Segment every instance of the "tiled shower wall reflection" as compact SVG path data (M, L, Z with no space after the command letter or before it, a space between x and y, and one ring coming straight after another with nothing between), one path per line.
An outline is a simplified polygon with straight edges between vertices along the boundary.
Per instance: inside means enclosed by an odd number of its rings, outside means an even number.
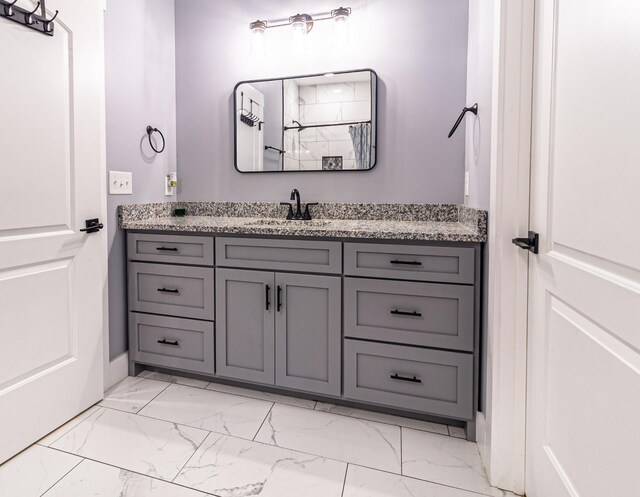
M287 80L285 84L285 126L292 126L294 119L305 125L366 121L371 119L371 88L369 82L352 82L320 85L298 86L295 81ZM354 152L348 124L327 127L309 128L302 130L286 130L285 135L285 170L322 170L322 156L341 156L343 160L343 169L356 169ZM296 94L298 98L298 106L294 105Z

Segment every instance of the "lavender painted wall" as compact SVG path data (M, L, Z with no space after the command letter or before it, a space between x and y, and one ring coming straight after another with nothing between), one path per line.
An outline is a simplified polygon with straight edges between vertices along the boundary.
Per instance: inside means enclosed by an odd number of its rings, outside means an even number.
M175 200L164 195L163 180L167 172L176 170L176 153L174 0L108 0L105 17L106 135L108 170L129 171L133 173L133 196L109 195L107 203L109 216L107 223L109 250L108 280L109 298L110 358L113 359L127 350L126 264L124 234L117 229L116 208L118 204ZM167 140L165 152L156 156L147 146L145 128L149 124L161 129Z
M284 200L292 187L298 187L307 200L391 202L459 202L463 201L464 133L459 132L450 140L447 133L465 102L466 93L468 0L399 0L392 2L369 0L352 0L350 44L347 48L331 46L331 22L317 23L310 35L308 50L303 53L294 53L288 28L269 29L268 56L260 58L251 55L248 24L251 20L283 18L297 12L313 13L337 8L335 1L297 0L245 0L241 2L221 2L206 0L176 0L177 141L180 175L179 200ZM377 167L369 172L331 173L239 174L233 167L232 91L236 82L242 80L363 68L375 69L379 76L379 154Z
M467 114L465 152L465 170L469 172L470 178L469 196L465 198L465 204L473 207L490 210L490 185L492 118L493 63L495 0L469 0L469 41L467 75L467 104L479 103L478 115ZM488 335L488 322L487 318L488 300L489 243L484 246L483 256L482 331L480 407L484 412L486 403L486 366Z

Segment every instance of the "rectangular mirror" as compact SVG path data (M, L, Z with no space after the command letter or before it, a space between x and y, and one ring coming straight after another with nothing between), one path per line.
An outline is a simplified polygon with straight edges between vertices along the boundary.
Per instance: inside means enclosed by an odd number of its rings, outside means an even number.
M377 76L374 71L368 69L264 80L244 81L237 84L234 91L234 104L235 168L241 172L296 172L329 171L364 171L372 169L376 162L376 126Z

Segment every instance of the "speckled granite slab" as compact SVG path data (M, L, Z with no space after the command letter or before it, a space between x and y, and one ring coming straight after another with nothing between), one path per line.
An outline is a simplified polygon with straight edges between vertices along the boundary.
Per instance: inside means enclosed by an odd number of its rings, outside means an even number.
M123 205L117 210L120 229L169 231L176 232L196 232L282 236L403 240L447 241L454 242L485 242L487 238L487 212L457 204L374 204L352 203L324 203L311 207L313 221L285 221L287 208L274 202L170 202L166 203ZM186 209L186 217L172 217L173 210L178 207Z

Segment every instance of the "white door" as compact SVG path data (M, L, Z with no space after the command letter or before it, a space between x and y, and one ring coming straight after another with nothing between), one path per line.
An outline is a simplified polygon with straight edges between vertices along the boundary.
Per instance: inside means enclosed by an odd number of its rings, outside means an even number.
M531 228L540 233L540 255L530 255L526 492L528 497L619 497L640 495L640 48L640 3L627 0L538 0L536 16L536 65L534 73L534 115Z
M257 117L259 122L264 122L264 104L265 98L263 94L250 84L243 84L238 90L236 116L237 142L244 145L236 148L237 157L237 164L241 171L260 171L264 170L264 135L263 126L256 124L253 127L242 122L241 115L252 115ZM251 146L244 146L251 143Z
M103 2L92 0L47 0L47 8L60 11L55 24L55 35L50 37L0 17L0 224L0 464L102 398L103 388L103 335L105 323L103 309L106 291L106 230L91 234L81 233L86 218L106 218L103 185ZM36 7L30 0L18 0L21 7Z

